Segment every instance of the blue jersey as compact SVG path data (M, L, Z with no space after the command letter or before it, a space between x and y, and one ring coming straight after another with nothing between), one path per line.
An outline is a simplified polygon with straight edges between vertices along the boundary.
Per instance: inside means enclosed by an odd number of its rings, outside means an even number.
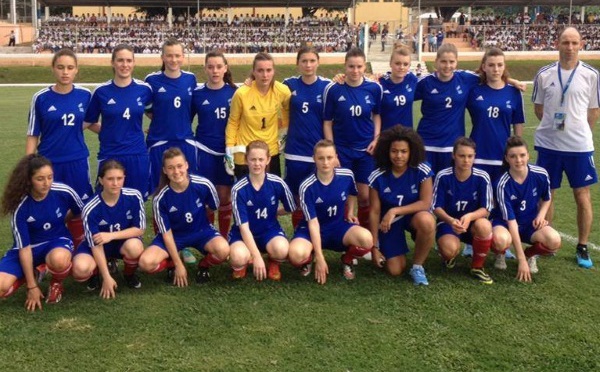
M415 100L422 100L421 108L422 116L416 131L422 136L427 151L444 152L451 152L456 139L465 135L465 108L471 89L479 83L479 76L468 71L457 70L450 81L446 82L440 81L435 73L420 78L417 84Z
M318 76L316 81L309 85L303 82L301 76L286 78L282 83L288 86L291 92L290 107L290 120L285 149L286 159L313 162L312 158L314 145L320 140L324 138L323 131L323 97L325 89L331 80Z
M152 103L152 90L149 85L135 78L128 87L118 87L113 81L109 81L98 87L94 92L84 120L89 123L96 123L102 116L102 126L99 135L100 148L98 158L106 158L117 155L147 155L147 150L144 142L143 121L145 108Z
M410 71L404 78L402 82L397 84L393 82L389 73L381 77L379 81L383 89L383 97L381 107L381 131L388 129L398 124L411 128L413 128L413 110L412 110L415 94L418 78Z
M351 170L344 168L335 168L333 178L329 184L325 185L318 179L315 173L309 176L300 186L299 191L301 207L307 221L317 218L319 222L321 229L327 229L328 225L338 223L344 221L344 215L346 200L349 195L357 196L357 190L353 174Z
M181 75L177 78L170 78L162 71L157 71L146 76L145 82L151 86L153 94L152 103L152 119L148 130L147 141L149 147L158 141L173 140L183 140L193 138L192 127L192 112L191 107L192 97L192 93L197 84L195 74L181 70Z
M25 196L17 207L12 216L11 224L14 240L14 249L20 249L29 246L38 244L58 238L71 236L65 225L65 219L69 210L75 215L79 215L83 207L83 203L74 190L68 186L60 183L53 183L47 196L42 201L37 201L29 195Z
M84 159L90 155L84 140L83 129L84 116L90 102L91 94L88 89L74 85L72 90L66 94L55 93L50 87L41 90L33 96L29 113L29 122L27 135L40 137L37 152L50 160L54 163L58 163Z
M511 134L511 126L515 124L521 124L525 122L523 99L520 91L511 85L507 85L501 89L494 89L485 84L473 88L468 99L467 108L471 116L473 127L470 136L477 144L476 158L480 161L476 163L501 166L506 142Z
M441 208L451 217L459 219L464 215L475 211L481 208L491 211L493 207L493 193L490 181L489 175L485 172L474 167L470 176L464 181L459 181L456 177L453 166L440 171L436 176L434 184L432 209Z
M205 84L201 84L193 91L192 108L193 116L198 114L198 124L196 128L195 137L196 141L209 150L216 153L221 154L225 154L225 129L229 117L231 101L236 89L227 84L219 89L211 89Z
M505 172L498 181L496 188L496 197L500 218L506 221L512 220L516 220L518 225L530 225L536 217L538 213L538 204L540 200L545 201L549 201L551 196L550 189L550 184L548 174L544 168L530 164L528 167L529 171L525 181L521 184L518 183L511 177L509 172Z
M190 174L190 182L186 190L182 192L176 192L167 185L156 196L153 201L153 211L159 233L164 233L171 229L174 235L195 233L207 227L210 223L207 217L207 209L216 210L219 202L216 190L213 184L206 178Z
M107 205L100 194L96 194L84 207L82 213L82 217L87 244L91 247L97 246L93 240L93 235L102 232L112 232L121 231L131 227L136 227L142 229L146 229L146 221L143 197L138 190L127 188L123 188L117 202L114 206Z
M365 78L362 84L356 87L352 87L347 84L332 83L327 86L325 91L324 106L324 115L323 119L327 121L333 121L333 134L335 144L359 150L365 150L374 138L374 126L372 118L372 114L379 114L383 92L382 87L378 84Z
M381 207L380 217L382 218L390 209L400 206L405 206L417 202L420 198L420 184L429 178L433 177L433 173L428 163L422 163L417 167L408 167L406 171L399 177L395 177L391 170L376 169L369 177L369 187L377 191L379 196ZM398 221L401 217L396 218Z
M236 225L239 226L245 223L249 223L250 229L254 235L260 235L268 231L276 228L280 228L277 218L277 212L280 200L286 211L291 212L296 209L293 196L288 187L281 178L275 175L267 173L263 184L259 190L255 190L251 183L249 176L245 176L235 184L232 189L232 207Z

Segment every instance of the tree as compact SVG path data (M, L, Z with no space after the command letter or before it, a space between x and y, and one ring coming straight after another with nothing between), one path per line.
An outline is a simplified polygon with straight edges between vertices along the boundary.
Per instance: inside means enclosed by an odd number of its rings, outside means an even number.
M438 15L438 19L440 19L444 22L449 22L454 14L454 13L460 8L456 6L454 7L437 7L436 10L436 14Z
M302 7L302 17L314 17L316 12L320 9L322 9L329 13L333 12L342 11L342 12L347 10L348 9L342 6L343 7L325 7L321 8L317 7Z

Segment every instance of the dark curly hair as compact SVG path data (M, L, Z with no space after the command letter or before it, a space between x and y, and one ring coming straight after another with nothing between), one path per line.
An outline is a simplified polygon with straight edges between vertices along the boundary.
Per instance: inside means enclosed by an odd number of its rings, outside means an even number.
M410 155L408 165L412 167L417 167L418 165L426 160L425 148L421 137L412 129L401 125L397 125L382 132L381 132L375 148L374 155L376 166L389 171L392 167L392 163L389 154L392 143L398 141L404 141L408 143L410 151Z
M2 214L7 215L13 213L16 209L23 198L32 192L32 177L38 170L45 166L52 166L51 162L46 158L37 154L30 154L21 158L14 168L10 175L3 194L2 203Z

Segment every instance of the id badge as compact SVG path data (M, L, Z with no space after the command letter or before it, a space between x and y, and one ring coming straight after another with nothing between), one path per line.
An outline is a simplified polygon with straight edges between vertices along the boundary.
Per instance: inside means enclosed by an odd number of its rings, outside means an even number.
M554 129L557 130L563 131L564 130L566 115L566 113L560 112L556 112L554 115Z

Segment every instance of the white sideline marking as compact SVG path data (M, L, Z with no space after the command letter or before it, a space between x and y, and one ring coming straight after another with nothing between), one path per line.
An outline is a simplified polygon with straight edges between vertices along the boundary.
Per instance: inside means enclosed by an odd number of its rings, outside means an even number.
M565 240L576 245L578 243L578 239L577 238L565 233L559 232L559 234L563 240ZM588 242L587 246L592 249L595 250L600 250L600 246L590 242Z

